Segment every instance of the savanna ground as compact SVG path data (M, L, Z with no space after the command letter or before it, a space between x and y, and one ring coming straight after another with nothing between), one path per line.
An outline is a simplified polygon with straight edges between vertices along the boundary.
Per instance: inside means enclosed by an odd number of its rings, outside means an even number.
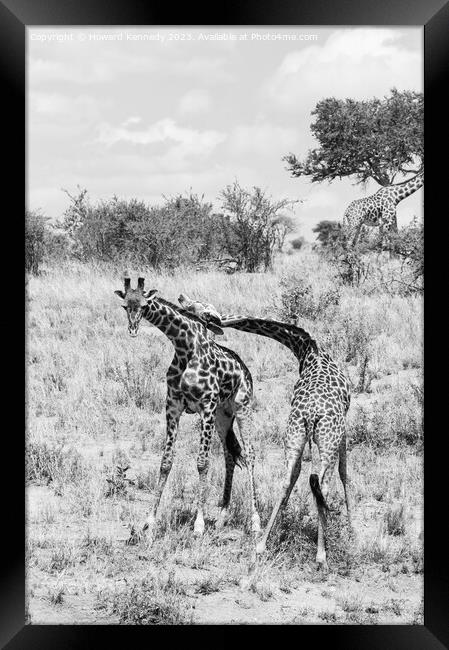
M122 287L122 269L71 264L63 268L46 268L40 276L29 278L27 290L27 614L30 624L136 623L155 624L218 623L423 624L422 506L423 502L422 419L422 298L390 292L379 280L396 261L376 258L370 279L357 288L342 285L329 265L314 252L304 250L278 260L273 272L261 274L201 273L187 270L167 276L136 268L146 276L146 287L158 288L163 296L175 302L180 292L214 303L220 311L281 318L297 311L299 324L320 341L346 370L352 385L352 401L348 416L348 470L354 506L355 540L348 536L342 488L336 471L331 485L328 543L329 574L325 576L315 570L317 519L308 480L317 450L305 462L285 515L269 541L267 554L246 588L239 586L247 572L253 548L249 534L246 471L235 470L231 521L220 534L213 529L224 478L222 450L217 437L212 446L209 479L208 518L203 539L193 538L199 415L182 416L174 465L162 500L157 535L153 545L126 545L131 524L141 525L157 477L165 430L165 374L172 357L171 343L156 329L143 322L137 339L128 337L125 315L113 291ZM294 356L276 342L229 329L219 341L237 351L251 370L255 386L253 426L259 510L264 525L276 500L283 476L283 439L293 387L299 373ZM123 478L116 467L129 467Z

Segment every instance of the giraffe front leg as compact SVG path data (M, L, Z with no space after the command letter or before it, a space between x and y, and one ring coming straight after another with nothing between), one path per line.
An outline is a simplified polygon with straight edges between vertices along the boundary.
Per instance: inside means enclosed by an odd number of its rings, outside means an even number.
M197 467L199 476L197 510L197 513L194 525L194 535L200 537L203 535L205 526L204 519L204 509L207 496L207 475L209 463L209 453L211 440L215 427L216 402L204 408L201 415L201 429L200 448L197 460Z
M150 544L154 537L155 527L158 507L173 463L174 453L174 448L177 436L179 424L179 420L183 410L183 406L181 402L174 399L169 393L167 397L166 410L166 421L167 425L165 446L161 461L159 477L157 486L153 496L149 514L142 529L141 534Z

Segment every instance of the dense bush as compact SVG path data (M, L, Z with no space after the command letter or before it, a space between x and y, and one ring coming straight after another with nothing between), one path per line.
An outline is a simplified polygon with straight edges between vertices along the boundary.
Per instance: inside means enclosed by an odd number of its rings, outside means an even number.
M157 269L164 267L174 267L195 262L200 259L220 252L220 245L211 204L205 203L196 195L185 197L180 195L166 200L162 206L149 207L143 202L135 199L123 200L114 197L108 201L102 201L95 205L89 203L86 192L82 190L76 197L70 197L72 202L64 216L61 226L71 239L73 254L81 260L99 260L103 261L126 260L142 263Z
M342 282L347 285L356 286L366 285L377 274L377 278L383 289L390 293L410 294L423 291L424 260L423 239L423 226L414 219L409 225L402 228L396 233L390 233L384 241L379 232L368 228L362 228L359 238L355 244L349 244L344 231L337 222L329 221L322 221L314 228L314 232L318 233L319 250L336 270ZM387 253L400 262L393 273L380 272L380 266L376 257Z
M392 236L392 244L395 252L403 262L401 270L403 276L401 281L410 294L416 291L422 292L423 288L424 266L424 231L423 224L418 222L416 216L409 225L403 228Z
M380 393L373 401L366 405L354 405L349 414L348 436L350 445L361 444L366 444L375 448L385 448L393 444L402 444L414 445L421 444L423 440L422 399L422 389L418 386L413 384L406 386L401 386L387 392Z
M34 441L28 441L26 448L26 481L41 484L46 484L53 483L57 490L63 485L80 480L83 477L84 469L81 456L75 449L63 450L62 446L50 446L45 443Z
M44 259L46 238L47 234L47 218L36 211L31 211L25 210L25 268L27 272L37 275Z
M47 232L46 245L42 234L41 248L37 249L38 239L34 236L39 261L43 259L45 250L47 259L71 256L81 261L127 262L147 265L156 269L173 268L206 262L219 263L217 268L252 271L270 268L275 251L282 250L286 236L292 229L292 219L281 212L293 202L285 200L273 203L259 188L254 188L252 193L242 188L236 182L221 193L223 213L213 213L211 204L194 194L164 198L163 205L149 206L136 199L125 200L115 197L92 204L89 200L86 190L79 187L76 196L66 192L71 202L60 221Z
M304 237L301 236L291 240L291 248L294 250L300 250L303 246L305 241Z
M289 322L296 322L298 318L314 320L321 317L327 312L330 307L334 307L339 304L340 292L338 285L331 287L322 287L315 285L304 279L295 275L283 276L279 281L280 291L280 302L278 306L278 312L280 318Z

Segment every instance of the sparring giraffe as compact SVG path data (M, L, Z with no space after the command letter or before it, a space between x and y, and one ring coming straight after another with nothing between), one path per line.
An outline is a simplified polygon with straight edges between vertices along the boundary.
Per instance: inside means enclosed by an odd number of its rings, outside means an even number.
M254 467L254 456L249 419L253 393L252 377L247 367L235 352L215 342L206 329L211 323L215 332L222 333L213 314L208 316L208 323L183 309L156 295L157 290L144 291L144 277L138 277L137 289L132 289L130 278L124 277L124 291L116 291L127 314L129 335L136 337L142 318L148 321L166 335L173 345L175 353L167 374L166 423L166 441L161 461L159 479L152 501L150 511L141 531L132 531L130 542L134 542L142 536L151 541L153 537L159 503L172 466L180 417L183 412L201 414L200 450L197 459L199 479L197 511L194 527L194 534L200 536L204 533L204 509L207 493L207 476L209 461L209 451L213 432L217 430L223 446L226 469L223 496L217 527L221 527L227 521L235 465L241 463L246 465L248 471L250 492L251 526L254 533L260 531L260 521L257 511L253 471ZM243 453L233 429L234 419L237 423L243 447Z
M362 226L378 227L383 240L385 232L397 232L396 208L397 204L420 188L424 182L424 171L403 182L380 188L376 193L370 196L352 201L345 211L343 218L343 227L352 245L357 242Z
M229 327L274 339L290 349L299 362L299 378L294 387L284 444L287 469L285 481L268 523L255 549L259 555L265 551L267 540L279 514L285 507L300 473L302 456L306 442L313 440L318 448L320 460L319 475L312 473L309 480L318 513L318 540L316 560L318 566L327 569L325 542L327 500L331 478L337 458L340 479L343 485L349 528L352 532L350 501L347 482L346 443L345 417L350 403L350 389L348 380L329 354L303 329L294 325L271 320L230 315L220 317L221 328ZM180 295L182 306L197 313L194 302Z

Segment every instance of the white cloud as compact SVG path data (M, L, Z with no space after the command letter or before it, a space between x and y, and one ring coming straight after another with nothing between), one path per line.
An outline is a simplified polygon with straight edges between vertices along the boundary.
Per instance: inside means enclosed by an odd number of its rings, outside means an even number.
M315 44L287 54L271 79L266 83L263 94L273 106L288 111L294 111L298 113L309 113L319 99L325 96L348 97L360 99L387 94L391 88L420 90L422 86L422 57L420 52L406 50L397 43L400 37L398 30L370 28L336 30L324 44Z
M210 109L211 103L211 99L209 94L206 90L200 89L192 89L182 96L179 106L179 110L181 114L189 115L193 115L206 112Z
M142 118L138 116L131 116L125 120L122 124L123 127L126 127L133 124L138 124L142 122Z
M120 143L131 145L162 145L149 151L146 158L153 168L168 171L180 171L192 165L195 160L198 164L210 155L216 147L226 139L226 134L215 130L197 130L180 126L173 120L169 118L164 118L143 129L129 129L123 126L115 127L105 123L99 125L99 135L95 141L110 146Z
M36 115L51 118L61 118L65 121L78 122L85 120L92 120L99 116L99 104L96 99L88 95L81 95L71 96L56 92L31 92L29 96L29 105L30 117Z
M108 145L123 142L146 145L168 141L172 141L181 144L192 154L207 154L218 144L224 140L226 136L222 133L214 130L208 130L202 131L178 126L175 121L169 118L164 118L142 130L130 130L123 126L115 127L106 123L100 124L99 131L98 141Z

